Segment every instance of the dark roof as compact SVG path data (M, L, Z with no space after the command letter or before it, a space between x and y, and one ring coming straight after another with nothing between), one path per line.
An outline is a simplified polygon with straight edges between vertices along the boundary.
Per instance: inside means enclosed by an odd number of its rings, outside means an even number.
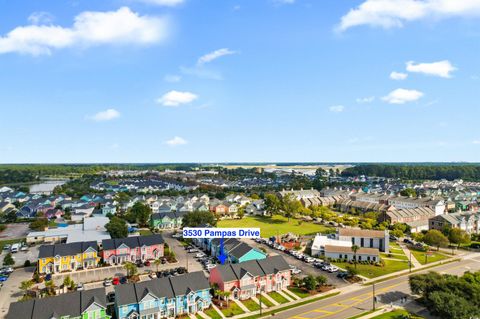
M116 239L108 239L102 240L102 246L104 250L116 249L124 244L130 248L134 248L144 246L144 245L148 246L160 244L164 243L162 235L158 234L143 236L138 236Z
M105 288L98 288L96 289L82 291L78 291L70 293L62 294L58 296L12 303L6 318L9 319L51 319L53 315L58 318L63 316L80 317L83 312L93 303L97 303L101 307L106 308L106 295Z
M288 264L282 256L278 255L274 256L272 256L265 259L260 260L256 260L265 273L270 274L274 274L278 272L278 271L282 271L289 270L290 268Z
M233 248L233 249L229 251L229 255L231 255L238 259L239 259L252 250L254 250L254 248L247 244L242 242L243 243L241 243Z
M246 273L249 273L255 277L258 276L262 276L266 274L264 272L257 262L257 260L250 260L252 261L248 261L236 264L231 264L231 267L238 279L240 279L244 277Z
M173 277L166 278L168 277L161 278L129 284L119 285L115 286L115 290L116 300L118 305L124 305L135 304L141 301L148 293L152 294L158 298L170 298L187 294L191 291L196 291L210 288L209 282L202 271L200 271Z
M38 258L42 258L60 256L70 256L85 252L90 247L98 251L97 242L95 241L91 241L87 242L80 242L64 244L44 245L40 246L39 250L39 254Z

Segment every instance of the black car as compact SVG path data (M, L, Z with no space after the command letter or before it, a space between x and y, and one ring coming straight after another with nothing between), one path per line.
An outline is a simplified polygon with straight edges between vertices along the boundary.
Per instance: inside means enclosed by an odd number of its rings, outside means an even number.
M115 292L111 292L107 294L107 301L111 303L115 302Z
M157 278L162 278L163 276L163 272L157 272L156 274Z
M128 281L127 277L123 277L121 278L120 279L120 283L122 284L126 284Z
M176 270L178 274L183 274L187 272L187 269L184 267L178 267Z
M161 264L163 264L167 263L167 259L166 258L162 258L161 260Z
M144 266L143 262L139 261L137 261L136 264L138 268L143 268Z

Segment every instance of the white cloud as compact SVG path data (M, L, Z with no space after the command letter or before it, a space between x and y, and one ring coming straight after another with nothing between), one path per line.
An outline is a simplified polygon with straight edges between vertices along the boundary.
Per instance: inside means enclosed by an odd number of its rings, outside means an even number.
M347 14L343 16L337 30L344 31L352 27L363 25L367 25L375 27L391 28L396 27L402 27L405 22L413 21L427 18L438 19L453 17L476 17L480 16L480 1L474 0L373 0L366 0L355 8L350 10Z
M173 7L181 4L184 3L184 0L135 0L138 2L142 2L148 4L156 5L161 6L166 6Z
M452 65L447 59L442 61L435 62L429 63L416 63L412 61L406 62L406 67L407 71L417 73L422 73L428 75L436 76L446 78L450 78L452 72L458 69Z
M86 47L103 44L150 44L160 42L167 36L168 26L167 20L159 17L142 16L132 11L127 7L122 7L116 11L104 12L83 12L75 17L73 26L68 28L56 25L32 25L16 27L0 39L0 54L13 52L34 55L51 54L52 50L78 46Z
M480 144L480 140L475 140L471 142L474 144L479 145Z
M416 90L412 90L399 88L391 92L386 96L381 99L391 104L404 104L406 103L415 101L421 98L424 94L421 92Z
M200 65L211 62L223 56L235 54L236 52L231 50L227 48L223 48L211 52L206 54L202 56L198 59L197 64Z
M371 97L358 98L357 97L356 102L360 104L369 103L373 102L375 99L375 97L373 96L369 96Z
M172 83L176 83L181 81L182 77L179 75L165 75L164 77L164 81Z
M199 97L195 94L190 92L182 92L173 90L169 92L168 92L161 97L162 98L157 99L157 103L161 104L164 106L168 106L175 107L183 104L187 104L192 102L198 98Z
M296 0L273 0L275 3L280 4L294 4Z
M405 80L408 76L408 74L394 71L390 73L390 79L395 80Z
M333 105L335 106L330 106L329 109L331 112L339 113L344 111L345 107L342 105Z
M177 136L175 136L175 137L171 139L166 141L165 143L170 146L173 146L184 145L188 143L184 138Z
M93 120L98 122L105 121L109 121L117 118L120 117L120 112L114 109L107 109L107 110L96 113L94 116L90 117Z
M36 25L41 24L50 24L53 22L54 18L50 13L42 11L38 12L34 12L28 17L28 21L32 24Z

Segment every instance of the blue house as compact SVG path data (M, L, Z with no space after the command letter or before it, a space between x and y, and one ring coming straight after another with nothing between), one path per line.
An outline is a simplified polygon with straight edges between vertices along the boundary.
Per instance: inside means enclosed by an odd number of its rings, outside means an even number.
M227 256L227 259L232 263L239 263L252 260L260 260L266 258L266 254L263 252L251 246L246 243L234 238L228 238L224 240L224 252ZM210 250L212 256L218 257L220 253L220 239L213 239L210 244Z
M174 277L154 279L153 280L115 286L115 310L118 319L143 318L171 318L179 315L188 314L194 314L199 311L209 308L211 304L210 285L203 272L199 271Z

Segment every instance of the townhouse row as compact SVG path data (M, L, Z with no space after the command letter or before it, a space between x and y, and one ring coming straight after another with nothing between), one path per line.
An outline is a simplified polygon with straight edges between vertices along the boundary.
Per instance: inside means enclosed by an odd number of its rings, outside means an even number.
M282 256L274 256L261 260L254 260L236 264L227 264L218 266L212 270L208 279L202 271L189 273L173 277L166 277L115 286L115 300L111 311L107 310L106 293L105 288L67 293L58 296L11 303L6 319L47 319L58 318L81 319L109 319L113 317L120 319L144 318L149 319L173 318L179 316L193 315L210 307L212 303L212 288L231 293L229 299L244 300L254 297L258 294L265 292L279 291L287 288L291 283L291 270Z
M132 262L143 262L163 257L164 253L164 239L160 234L145 236L138 236L119 239L111 239L103 240L101 246L97 245L97 241L71 243L65 244L43 245L39 247L38 266L38 273L44 274L75 271L81 269L89 269L98 267L101 261L108 265L113 265L122 264L127 261Z
M267 257L266 253L239 240L235 238L224 238L223 252L227 258L226 260L231 263L240 263L252 260L261 260ZM221 239L217 238L212 239L210 238L193 238L194 243L208 254L213 257L218 257L221 252Z

